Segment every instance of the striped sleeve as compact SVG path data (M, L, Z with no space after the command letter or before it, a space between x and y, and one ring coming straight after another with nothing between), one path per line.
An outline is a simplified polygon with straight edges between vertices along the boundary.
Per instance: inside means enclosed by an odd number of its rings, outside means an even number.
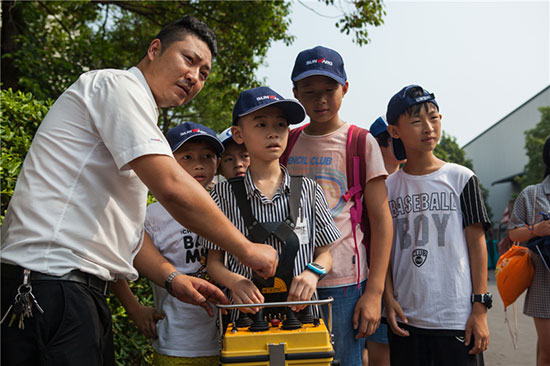
M198 244L204 248L208 249L209 250L224 250L212 242L204 238L199 236L198 239ZM223 209L220 204L220 196L218 195L218 191L219 190L215 189L220 187L217 187L226 182L224 182L217 184L210 192L210 194L212 198L216 204L222 211L223 212ZM225 212L224 213L224 214L228 215Z
M460 197L460 201L463 220L463 228L476 223L482 223L485 229L489 228L491 223L487 213L479 183L477 176L472 175L464 187Z

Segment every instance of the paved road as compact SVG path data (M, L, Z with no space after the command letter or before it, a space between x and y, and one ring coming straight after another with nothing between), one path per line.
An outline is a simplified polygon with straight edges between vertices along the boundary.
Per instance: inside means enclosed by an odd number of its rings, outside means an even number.
M514 349L510 334L507 326L504 321L504 306L498 292L494 278L494 270L489 270L490 279L488 283L488 289L493 295L494 307L488 311L488 322L490 330L490 344L488 349L484 354L485 366L536 366L536 332L532 318L523 314L523 306L525 293L515 302L518 322L518 331L519 345L518 349ZM513 313L511 304L507 310L509 320L513 323Z

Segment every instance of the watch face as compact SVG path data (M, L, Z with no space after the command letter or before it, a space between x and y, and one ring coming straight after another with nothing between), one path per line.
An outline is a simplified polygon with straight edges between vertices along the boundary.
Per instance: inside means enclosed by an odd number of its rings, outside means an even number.
M309 264L311 264L311 265L320 270L325 270L324 266L321 265L313 262Z

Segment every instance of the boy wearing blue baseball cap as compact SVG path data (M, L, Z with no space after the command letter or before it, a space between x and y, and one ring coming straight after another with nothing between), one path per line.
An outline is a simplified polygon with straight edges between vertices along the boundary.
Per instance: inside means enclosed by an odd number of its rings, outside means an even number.
M489 331L487 323L487 310L492 304L491 294L487 292L487 255L483 227L490 224L477 178L469 168L439 160L433 153L441 135L441 115L434 95L417 85L409 85L393 96L389 102L386 115L390 134L397 159L408 158L404 168L389 176L386 181L394 229L391 266L388 275L384 297L385 310L389 331L391 365L478 365L482 360L481 352L487 349L489 341Z
M237 144L232 137L231 127L229 127L217 136L224 146L224 152L222 153L218 173L222 175L226 179L231 179L229 178L244 176L250 163L250 158L244 144Z
M152 242L159 251L178 271L170 275L164 288L153 284L155 309L141 305L128 287L126 281L119 281L113 286L113 290L127 311L129 316L146 336L153 339L153 361L155 365L166 366L176 364L210 365L215 366L219 365L219 352L215 317L211 317L199 306L182 302L172 296L170 280L178 274L182 274L207 279L206 266L206 250L198 245L198 235L190 231L177 222L158 201L147 207L144 240ZM212 182L224 147L211 129L198 123L186 122L169 130L165 136L179 165L205 188Z
M376 139L380 147L384 161L385 168L389 175L395 172L399 169L400 164L402 164L407 160L404 158L399 161L394 153L394 150L392 144L392 140L387 130L388 125L384 118L385 117L380 116L372 123L369 129L371 133Z
M244 177L239 177L217 184L211 192L211 196L232 223L248 237L273 246L279 253L279 264L275 276L266 280L253 276L250 268L245 266L234 255L228 254L227 267L223 263L224 252L214 243L201 239L201 243L209 250L208 274L217 282L230 290L232 300L235 304L304 300L310 300L315 294L317 282L331 269L332 259L327 246L341 236L331 216L321 189L313 180L302 177L291 177L278 161L286 146L290 124L298 124L305 118L305 112L301 104L293 100L286 99L268 87L258 87L241 92L233 111L232 139L239 144L244 144L250 156L250 165ZM243 312L256 312L260 309L242 309ZM233 312L232 319L236 320L237 312ZM294 306L294 311L304 308ZM282 319L275 312L272 316ZM311 237L313 231L316 237Z
M300 174L313 178L323 187L333 216L342 236L330 249L334 262L332 272L317 285L320 298L334 297L334 336L336 356L343 366L361 366L361 357L365 341L363 337L373 334L379 325L381 314L381 300L391 247L391 218L388 207L384 180L387 175L379 146L370 133L359 142L365 161L358 162L364 165L365 176L360 183L358 192L363 194L356 199L349 199L350 189L347 165L348 161L347 150L350 132L358 127L344 121L338 115L344 97L349 87L342 57L335 50L320 46L299 52L291 75L294 95L304 106L311 122L300 132L288 155L287 168L291 174ZM353 221L352 214L363 211L362 203L367 209L370 226L370 272L367 263L367 247L361 243L365 235Z

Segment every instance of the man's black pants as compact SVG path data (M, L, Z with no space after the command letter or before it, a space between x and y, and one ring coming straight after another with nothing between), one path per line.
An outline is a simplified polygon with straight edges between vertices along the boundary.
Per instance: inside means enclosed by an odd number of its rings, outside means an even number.
M1 327L1 365L20 366L104 366L115 366L111 314L104 295L97 290L77 282L53 280L51 281L31 281L32 291L45 314L42 314L33 305L33 317L24 320L24 331L18 328L18 318L14 322L10 328L8 325L13 314L8 315ZM21 279L2 275L1 302L1 316L3 316L15 298L18 286L22 283Z

